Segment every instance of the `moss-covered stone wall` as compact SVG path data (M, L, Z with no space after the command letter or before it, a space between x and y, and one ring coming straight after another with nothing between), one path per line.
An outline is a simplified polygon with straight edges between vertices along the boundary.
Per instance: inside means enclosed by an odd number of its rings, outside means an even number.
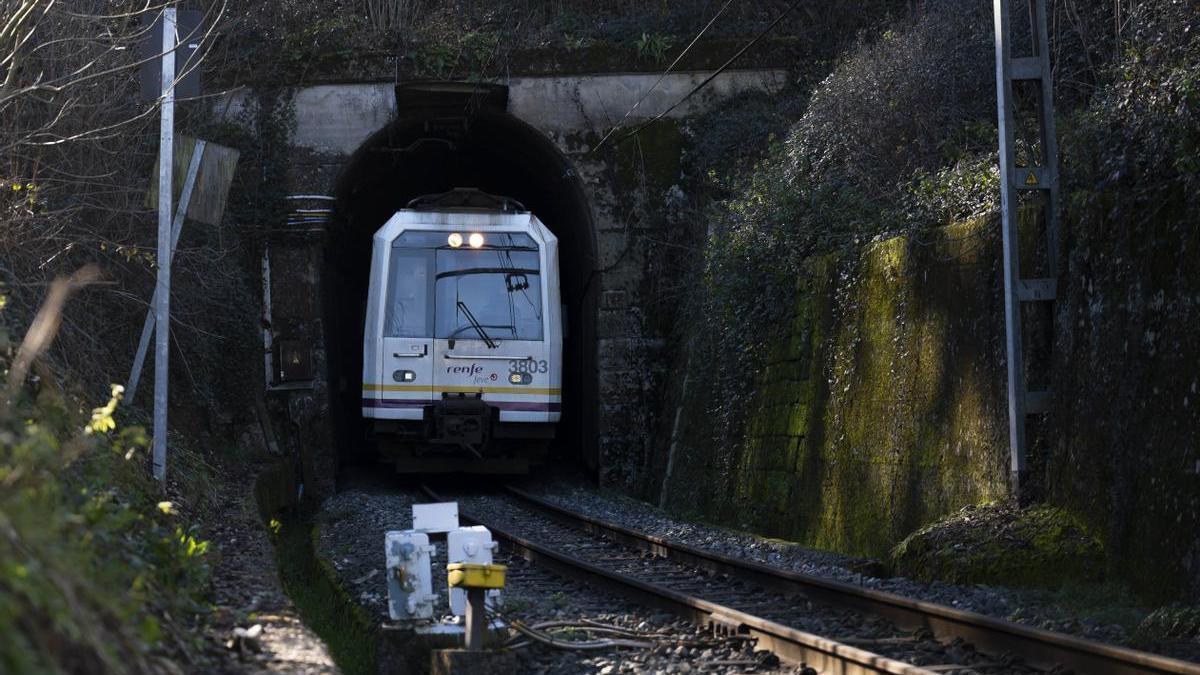
M722 437L711 417L724 395L707 375L715 365L692 362L686 395L681 396L673 464L663 483L664 505L678 511L853 554L881 555L912 531L962 507L1007 497L1008 458L1005 397L1004 321L998 223L994 217L868 244L855 251L809 259L800 273L786 325L745 327L777 334L756 380L740 437ZM1149 595L1175 597L1200 591L1200 332L1200 230L1165 203L1139 223L1117 222L1101 209L1067 219L1066 268L1055 314L1053 358L1028 377L1049 381L1054 402L1051 413L1032 426L1032 468L1045 501L1064 508L1102 540L1111 578L1124 580ZM1026 315L1034 333L1045 319ZM1022 228L1036 234L1035 222Z
M1200 226L1179 200L1148 204L1133 216L1116 217L1111 204L1080 212L1070 232L1066 291L1061 296L1056 323L1055 406L1051 420L1056 429L1048 460L1047 486L1050 499L1076 512L1105 539L1112 568L1143 590L1171 599L1183 591L1200 598L1200 277Z
M1003 390L1003 322L995 220L979 220L909 237L898 237L868 244L857 253L811 258L797 281L796 298L786 327L746 327L750 330L775 330L781 335L766 357L742 439L715 439L704 415L717 393L706 386L703 372L691 373L697 382L683 402L681 447L668 483L668 506L814 545L860 554L879 554L925 522L961 506L1004 497L1007 456Z

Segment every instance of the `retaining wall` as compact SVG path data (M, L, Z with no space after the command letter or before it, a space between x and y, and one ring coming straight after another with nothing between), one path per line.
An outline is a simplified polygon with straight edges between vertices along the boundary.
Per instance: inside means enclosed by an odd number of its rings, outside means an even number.
M854 554L882 555L908 533L966 505L1006 498L1008 466L1002 290L998 222L991 218L872 243L854 253L810 259L798 281L793 308L754 385L754 394L741 438L718 438L709 414L720 396L704 377L709 364L693 364L680 407L675 458L663 485L666 507L765 533ZM1112 573L1157 596L1196 592L1200 587L1200 338L1200 266L1191 261L1200 243L1195 227L1168 208L1139 224L1113 223L1100 214L1069 225L1067 270L1054 317L1054 352L1048 372L1054 403L1034 437L1032 467L1046 499L1077 514L1104 542Z

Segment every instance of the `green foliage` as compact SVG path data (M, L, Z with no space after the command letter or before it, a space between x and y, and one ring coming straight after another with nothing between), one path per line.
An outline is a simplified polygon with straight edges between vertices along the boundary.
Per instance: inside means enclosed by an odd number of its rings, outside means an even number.
M875 536L878 523L848 516L863 500L832 494L822 485L819 501L796 507L796 494L811 487L785 474L797 451L776 438L762 445L741 425L781 397L794 404L802 386L780 379L769 355L796 336L788 311L797 306L797 280L815 281L805 264L830 253L849 262L874 242L899 233L919 249L937 238L932 227L974 218L982 225L961 246L992 252L999 192L991 18L985 5L933 0L914 4L907 17L858 40L811 92L785 91L789 105L732 106L688 123L693 169L683 191L699 197L691 215L704 225L704 253L677 333L689 342L693 367L685 428L702 429L725 495L743 486L739 458L782 465L763 470L760 503L788 503L802 512L793 533L844 521L854 536ZM1200 21L1192 2L1141 0L1114 18L1112 4L1075 7L1053 29L1066 239L1071 282L1063 290L1056 338L1070 362L1059 369L1063 391L1079 391L1057 443L1050 498L1104 531L1109 564L1167 592L1196 585L1193 542L1170 537L1169 530L1194 524L1200 496L1178 467L1194 465L1195 378L1183 364L1195 359L1194 331L1188 332L1195 287L1194 266L1183 264L1197 247L1194 213L1200 206ZM812 464L845 451L856 459L880 447L913 464L913 485L951 485L955 478L937 473L955 462L930 450L928 436L890 446L859 428L904 426L922 399L900 389L912 363L874 333L895 337L894 348L913 346L904 323L916 307L929 315L994 317L992 258L984 256L963 280L948 280L956 291L979 280L983 294L960 306L933 289L908 297L903 286L936 274L936 262L880 271L877 288L853 288L837 299L833 325L854 326L855 315L866 319L861 335L831 336L842 352L813 373L813 382L828 382L835 409L838 386L864 402L844 419L828 419L796 442L813 442ZM953 370L935 353L919 354L920 371L958 380L978 362L989 369L999 363L994 344L973 360L961 352L977 333L955 340L933 334L956 358ZM1003 413L986 410L994 393L984 388L966 409L977 433ZM1002 483L1003 469L991 466L988 434L979 434L970 464ZM847 288L860 276L848 267L834 286ZM907 406L887 411L872 403L895 398ZM953 508L964 503L960 494L931 508ZM1080 354L1091 354L1094 367L1080 366ZM1160 400L1152 415L1144 401ZM989 372L979 382L1002 381ZM1131 372L1145 373L1133 387Z
M717 200L706 212L711 232L704 261L703 298L695 315L707 360L721 355L716 387L722 438L738 437L738 420L751 399L752 384L794 298L796 276L809 256L857 247L888 231L941 224L945 217L973 216L987 211L993 202L977 191L996 184L987 164L989 143L994 143L994 128L986 121L995 109L989 98L991 43L990 20L984 7L941 0L923 4L912 22L873 41L861 40L811 93L791 91L776 110L792 120L782 128L773 114L721 118L714 132L734 139L728 154L736 156L748 136L765 137L761 159L749 166L714 161L706 180ZM956 165L942 167L949 157Z
M469 31L457 36L452 42L432 42L419 45L405 54L413 66L415 76L433 79L450 79L456 77L465 77L469 79L481 79L496 69L496 63L502 44L503 36L494 32L478 31Z
M338 12L322 11L302 22L296 22L295 27L282 33L284 58L297 63L311 63L316 58L319 62L320 56L353 48L354 36L367 32L370 28L367 16L362 13L346 11Z
M670 37L656 33L643 32L639 38L634 43L638 60L649 60L656 65L661 65L665 62L666 53L673 47L673 42Z
M16 220L46 213L47 205L39 184L33 182L16 180L6 180L0 177L0 216L7 220Z
M77 671L85 662L90 672L149 673L156 658L188 648L188 637L165 643L165 635L185 632L177 622L194 613L209 585L207 546L179 516L155 508L155 488L149 481L144 463L145 435L137 428L118 429L112 415L121 392L116 386L108 404L94 410L89 424L43 381L38 396L23 395L0 410L0 671L15 673Z
M710 411L720 421L720 437L739 437L739 421L752 399L752 388L769 346L779 338L779 330L794 301L795 279L807 257L863 243L868 236L882 230L885 216L882 203L853 185L836 186L796 172L784 141L769 135L766 156L746 174L734 175L724 186L731 198L714 204L707 210L711 233L704 259L702 295L695 313L695 332L704 337L695 345L705 353L705 360L722 364L713 375L719 395L714 398L717 407Z
M997 165L991 16L983 5L937 0L921 4L906 22L898 22L873 40L860 39L810 95L789 91L791 126L781 131L768 113L747 117L738 109L724 110L714 119L692 124L708 170L699 182L715 200L702 215L710 223L700 306L693 312L710 357L724 353L729 372L715 375L729 384L718 398L733 410L746 404L746 375L756 372L784 308L791 305L793 286L789 280L808 256L859 246L886 233L917 230L994 213L998 206L999 179ZM1159 188L1199 195L1200 85L1197 19L1185 3L1154 0L1137 4L1123 56L1104 78L1098 53L1106 44L1081 37L1103 23L1104 17L1091 11L1075 16L1055 38L1077 51L1061 57L1079 78L1084 64L1108 83L1085 109L1068 118L1064 176L1083 191L1075 199L1095 200L1106 185L1146 196ZM760 137L760 158L752 164L735 162L737 143ZM712 141L725 137L737 139L732 145ZM734 426L723 430L736 437Z
M875 199L893 199L914 170L934 171L949 156L992 147L994 134L962 135L959 129L991 122L995 116L992 29L989 7L980 3L964 3L953 0L934 0L921 4L910 21L872 41L862 41L846 55L813 94L805 114L795 124L788 139L788 152L796 173L837 189L848 187L870 193ZM949 146L954 140L971 144L965 148Z
M1135 5L1126 37L1120 45L1122 56L1109 69L1104 88L1099 89L1091 105L1076 111L1066 124L1064 143L1064 173L1079 207L1102 205L1102 195L1118 192L1125 198L1112 205L1114 216L1139 214L1145 205L1153 206L1169 193L1186 195L1192 208L1200 203L1200 67L1200 17L1191 3L1168 0L1145 0Z
M915 172L905 192L900 198L901 218L915 225L931 223L948 223L961 221L997 212L999 205L1000 184L997 152L990 152L964 157L951 166L942 167L932 173L922 169Z

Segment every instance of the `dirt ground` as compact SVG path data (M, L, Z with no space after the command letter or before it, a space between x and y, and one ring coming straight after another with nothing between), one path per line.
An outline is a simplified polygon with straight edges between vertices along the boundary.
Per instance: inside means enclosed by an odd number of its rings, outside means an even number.
M334 675L339 672L322 640L301 622L298 611L284 593L277 571L273 548L266 530L259 519L254 499L254 479L256 471L229 472L222 484L227 493L221 500L210 535L211 544L216 550L213 579L217 609L212 622L210 640L217 673L238 674L286 673L304 675ZM239 628L254 631L254 625L261 626L261 635L238 639L233 633Z

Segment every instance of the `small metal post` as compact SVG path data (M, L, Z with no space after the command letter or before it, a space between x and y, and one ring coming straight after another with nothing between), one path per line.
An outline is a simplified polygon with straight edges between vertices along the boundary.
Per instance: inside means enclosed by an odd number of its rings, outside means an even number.
M261 262L262 290L263 295L262 312L262 329L264 361L264 385L269 390L275 381L273 363L272 302L271 287L271 267L269 251L269 244L264 244Z
M485 607L485 600L486 588L467 588L467 606L465 619L466 623L465 630L466 649L472 651L481 651L484 647L487 621Z
M166 476L169 333L172 203L173 175L175 50L177 46L176 23L176 7L168 6L163 9L161 88L162 95L160 129L158 212L157 272L155 309L156 325L155 376L153 436L153 474L156 480L165 485Z

